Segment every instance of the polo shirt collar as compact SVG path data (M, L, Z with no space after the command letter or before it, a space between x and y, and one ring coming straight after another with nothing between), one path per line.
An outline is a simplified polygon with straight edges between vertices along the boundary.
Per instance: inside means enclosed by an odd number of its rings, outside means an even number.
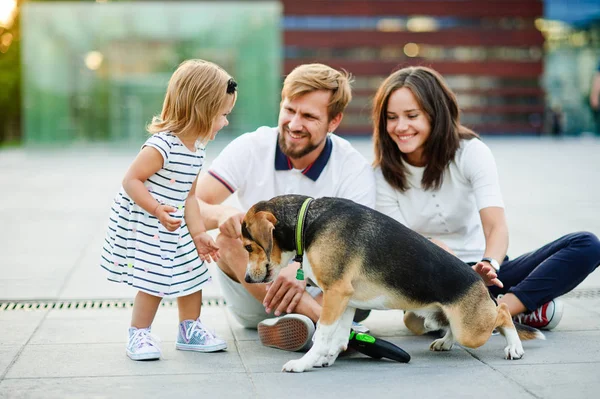
M303 170L302 174L308 177L313 181L317 180L327 164L332 152L333 145L329 134L326 139L326 144L322 151L314 162ZM291 170L293 167L291 161L282 151L279 145L278 135L276 143L275 162L275 170Z

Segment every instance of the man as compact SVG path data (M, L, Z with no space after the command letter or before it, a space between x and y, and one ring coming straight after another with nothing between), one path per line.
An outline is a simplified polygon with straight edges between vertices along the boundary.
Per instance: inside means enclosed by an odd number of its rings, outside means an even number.
M199 201L202 214L208 229L219 227L221 233L217 239L219 253L217 277L220 281L225 299L236 319L246 328L258 328L261 342L265 345L287 350L308 349L321 310L319 290L315 287L306 287L306 281L299 281L295 278L299 263L293 263L284 268L276 280L268 284L249 284L244 281L248 255L241 243L241 223L245 213L255 202L286 194L299 194L314 197L333 196L347 198L370 207L375 205L375 183L371 165L347 141L333 134L343 119L343 112L351 99L350 76L322 64L310 64L297 67L285 78L277 128L262 127L254 132L244 134L230 143L213 162L207 174L200 177L197 183L196 196ZM243 211L220 205L236 191ZM280 317L264 320L272 313Z

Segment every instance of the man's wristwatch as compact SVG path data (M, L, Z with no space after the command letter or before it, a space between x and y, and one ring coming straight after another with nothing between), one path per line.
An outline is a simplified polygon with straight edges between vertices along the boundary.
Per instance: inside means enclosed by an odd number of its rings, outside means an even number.
M488 262L495 270L497 273L500 269L500 264L494 259L490 257L485 257L481 259L481 262Z

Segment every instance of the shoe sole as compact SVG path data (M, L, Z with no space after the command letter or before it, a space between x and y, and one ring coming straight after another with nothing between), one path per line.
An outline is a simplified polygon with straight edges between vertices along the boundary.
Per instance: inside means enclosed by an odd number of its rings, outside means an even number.
M155 352L139 354L135 354L127 350L127 355L130 359L138 361L141 360L159 360L161 356L161 352Z
M287 318L284 316L278 319L271 325L268 321L259 323L257 327L260 341L263 345L288 351L298 351L308 346L314 332L314 326L310 326L304 321L298 318ZM311 324L313 322L308 319Z
M541 328L544 330L551 330L555 328L559 323L562 318L563 309L564 305L562 301L558 300L554 300L554 312L551 319L550 323L549 324Z
M225 343L208 347L198 347L197 345L183 344L176 343L176 349L179 350L186 351L205 352L203 353L214 352L219 351L227 349L227 344Z

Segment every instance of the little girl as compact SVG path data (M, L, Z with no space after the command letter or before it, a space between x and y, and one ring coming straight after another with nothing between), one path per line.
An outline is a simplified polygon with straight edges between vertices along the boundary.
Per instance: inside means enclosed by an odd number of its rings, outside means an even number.
M218 260L218 247L203 227L199 206L194 196L196 180L204 160L204 146L209 140L213 140L220 129L228 125L227 116L235 105L237 83L219 66L203 60L188 60L181 64L170 79L160 118L155 117L147 129L152 135L145 143L123 178L122 188L115 198L111 210L108 229L102 252L101 266L106 270L110 281L126 283L139 290L135 298L126 354L133 360L159 359L161 355L158 339L150 333L153 319L163 297L177 297L180 322L176 348L180 350L211 352L227 349L226 342L212 334L199 320L203 285L211 279L205 261ZM185 219L195 221L194 228L189 229Z

